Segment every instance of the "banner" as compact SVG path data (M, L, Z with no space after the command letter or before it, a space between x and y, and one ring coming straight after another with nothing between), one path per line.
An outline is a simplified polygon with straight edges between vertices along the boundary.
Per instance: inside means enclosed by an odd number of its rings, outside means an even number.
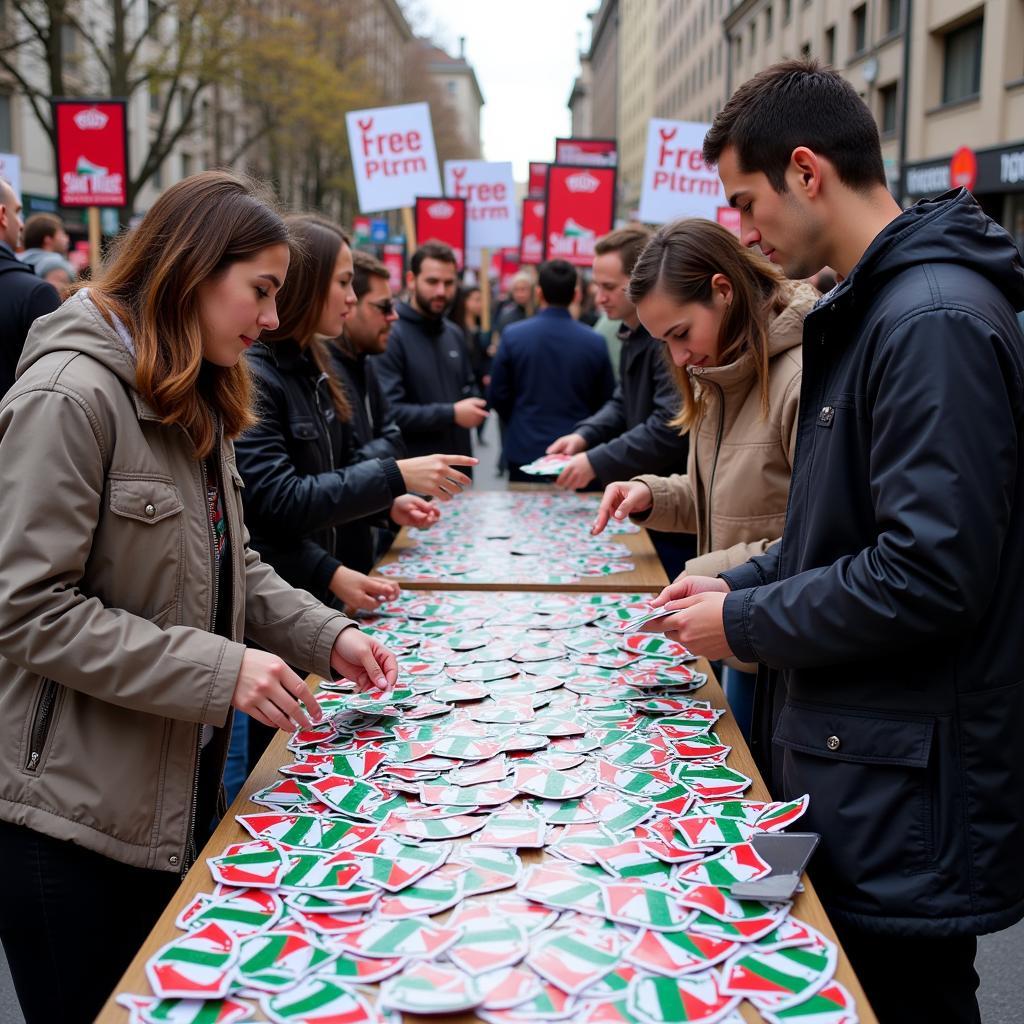
M543 262L544 242L544 224L545 204L543 200L528 199L523 200L521 236L519 253L521 265L538 265Z
M564 259L576 266L590 266L594 257L594 246L597 239L612 230L614 220L616 169L612 167L587 167L564 165L555 165L550 168L548 180L548 196L545 210L544 259Z
M6 180L11 186L16 196L21 199L20 156L14 154L0 153L0 177Z
M718 208L726 204L719 174L704 163L702 152L703 139L711 125L705 123L685 122L651 118L648 129L648 139L639 210L640 220L657 224L683 217L702 217L716 221Z
M346 116L350 152L361 214L366 214L413 206L417 195L440 194L441 185L428 103L417 103L349 112Z
M529 166L527 197L534 199L542 199L546 196L548 163L530 161Z
M445 195L466 200L466 244L469 249L517 247L519 240L511 162L489 162L477 160L451 160L445 162Z
M449 198L437 197L416 197L415 209L416 237L418 246L429 240L435 240L449 245L454 251L459 272L465 269L466 229L466 200L454 197Z
M555 163L585 166L610 167L617 167L617 139L577 138L556 138L555 143Z
M389 273L389 281L392 291L396 295L404 289L405 285L404 276L405 268L404 263L405 249L404 245L388 243L382 246L381 260Z
M512 281L521 268L518 249L502 249L499 270L499 293L506 294L511 293Z
M66 207L124 207L127 203L127 154L126 101L117 99L91 100L54 99L53 104L53 120L56 130L57 171L59 204Z

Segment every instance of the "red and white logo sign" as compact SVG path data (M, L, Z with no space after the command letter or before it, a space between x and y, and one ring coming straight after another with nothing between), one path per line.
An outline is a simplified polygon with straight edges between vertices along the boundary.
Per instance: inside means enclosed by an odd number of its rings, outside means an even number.
M381 260L389 272L389 283L392 290L396 294L402 290L404 286L404 246L387 242L383 247Z
M359 200L360 212L365 214L413 206L417 195L438 195L442 192L428 103L417 103L349 112L346 116L350 153Z
M617 167L617 144L616 139L557 138L555 164L571 164L579 166L610 167Z
M520 264L525 265L538 265L543 262L544 248L544 225L545 201L528 199L523 202L520 248Z
M555 165L550 168L548 183L548 198L545 211L544 259L564 259L576 266L590 266L594 257L594 247L597 239L611 230L614 218L616 171L611 167L582 169L578 167Z
M127 204L127 156L124 100L85 101L60 99L53 102L54 118L57 134L57 156L60 205L68 207L121 207Z
M529 166L527 197L533 199L542 199L546 196L548 163L530 161Z
M697 216L715 220L718 207L725 205L722 185L716 170L705 165L702 153L703 140L710 126L704 123L674 121L654 118L650 121L639 211L640 220L651 223L663 223L680 217Z
M462 198L466 203L467 245L470 249L483 248L493 249L518 246L519 237L511 162L490 162L474 160L452 160L445 162L445 193L450 198Z
M459 270L465 269L466 229L466 200L459 198L441 198L417 197L415 209L416 235L418 244L433 240L449 245L454 250Z
M962 145L953 155L950 162L950 183L953 188L963 187L972 191L977 181L978 168L976 155L971 148Z

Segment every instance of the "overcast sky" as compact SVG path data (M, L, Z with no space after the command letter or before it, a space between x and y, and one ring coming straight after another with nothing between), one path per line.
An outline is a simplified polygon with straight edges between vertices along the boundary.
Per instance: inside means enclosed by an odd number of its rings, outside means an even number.
M484 158L494 161L513 161L515 179L526 180L529 160L552 161L555 137L569 135L571 120L567 104L572 84L577 73L580 38L585 49L589 42L588 12L597 8L599 0L521 0L500 4L484 0L411 0L409 15L418 34L429 34L453 55L458 53L458 36L466 36L466 58L473 64L485 101L482 116Z

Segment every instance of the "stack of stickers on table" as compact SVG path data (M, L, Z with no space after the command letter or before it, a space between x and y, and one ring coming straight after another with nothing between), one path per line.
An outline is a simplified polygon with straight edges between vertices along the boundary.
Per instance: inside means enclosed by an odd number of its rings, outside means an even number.
M610 521L603 534L594 538L590 531L600 503L600 496L553 493L479 492L466 494L444 506L441 521L427 529L410 528L407 535L416 543L400 551L394 561L377 567L383 576L416 581L553 585L572 583L635 570L629 550L613 538L618 535L639 532L640 528L629 522Z
M355 693L345 681L323 685L324 723L292 735L280 779L251 796L256 807L237 817L247 836L207 860L213 884L177 915L178 935L147 962L151 994L118 996L136 1022L232 1022L253 1019L314 1024L399 1021L402 1014L471 1015L493 1024L720 1021L737 1024L744 999L771 1023L850 1024L858 1019L849 993L834 978L837 948L814 928L790 915L791 903L737 899L730 886L765 876L771 869L754 848L758 836L784 829L804 814L806 797L785 803L745 799L751 780L728 764L729 747L714 732L723 712L699 697L705 677L692 669L688 651L662 638L622 631L649 608L640 595L408 593L363 624L400 654L399 686L391 692Z

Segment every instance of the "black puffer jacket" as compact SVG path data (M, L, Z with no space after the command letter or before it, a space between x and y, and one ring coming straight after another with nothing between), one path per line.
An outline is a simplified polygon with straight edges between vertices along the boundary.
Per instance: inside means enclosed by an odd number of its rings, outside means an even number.
M325 379L308 355L292 342L259 343L247 354L257 382L259 423L235 443L237 464L245 484L244 499L246 524L251 534L251 546L291 584L307 590L326 603L330 600L329 583L339 565L368 572L374 558L372 526L387 524L386 514L395 498L406 492L402 476L394 458L375 458L349 465L356 447L351 427L337 418Z
M805 321L803 376L794 468L783 540L766 554L722 575L734 590L725 600L726 634L737 657L773 667L760 673L755 711L755 751L778 798L810 793L812 803L801 825L824 836L811 872L829 912L859 928L897 934L978 934L1006 927L1024 915L1024 759L1021 749L1024 699L1024 342L1013 311L1024 306L1024 270L1012 242L964 190L916 205L882 230L846 282L823 299Z
M392 414L379 382L374 364L366 354L354 352L345 340L336 340L329 345L332 367L347 388L353 412L350 424L356 449L353 462L371 458L386 458L403 459L407 457L407 451L401 431Z

